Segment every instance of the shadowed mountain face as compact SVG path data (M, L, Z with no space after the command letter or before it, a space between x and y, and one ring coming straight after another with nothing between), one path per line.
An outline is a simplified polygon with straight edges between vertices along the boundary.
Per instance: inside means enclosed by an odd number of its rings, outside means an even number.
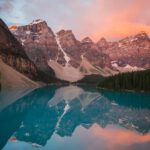
M15 86L16 87L22 87L22 85L31 87L36 85L36 83L34 83L30 80L38 81L42 81L47 83L54 82L59 82L59 81L55 76L53 71L48 65L46 59L45 60L46 55L44 55L44 59L41 52L37 50L33 55L28 55L28 53L26 53L26 49L23 46L14 36L10 31L5 23L0 19L0 71L2 78L2 87L11 87ZM42 65L39 67L38 63L40 58L43 60ZM32 51L31 54L34 50L35 49L31 46ZM10 75L11 74L12 79L11 81Z
M21 99L21 94L18 100L10 105L10 103L1 109L0 114L0 142L0 148L12 148L10 143L17 140L21 144L19 141L23 141L37 147L51 147L53 150L54 143L52 142L53 138L57 138L57 146L60 141L58 139L64 140L69 136L71 140L76 134L81 137L78 131L84 128L88 134L89 131L91 136L95 136L94 132L97 128L97 135L99 130L101 130L100 134L107 134L107 130L109 131L112 124L118 132L126 130L127 133L134 134L141 133L135 136L149 136L150 124L150 109L149 94L140 93L118 92L114 93L114 92L104 90L98 91L92 87L93 88L88 87L66 86L64 87L50 86L48 87L40 88L33 91L25 95L25 93ZM150 142L150 138L147 138L147 142ZM86 132L81 134L86 135ZM109 134L112 135L111 131ZM8 139L10 141L7 143Z
M21 73L22 73L28 77L35 80L37 79L37 70L35 66L30 60L27 56L22 46L13 35L9 30L8 28L2 20L0 18L0 59L4 60L2 61L4 62L13 68Z
M48 27L46 22L45 21L43 22L39 22L37 23L33 22L32 24L25 26L17 28L17 30L15 33L15 35L19 40L24 48L26 52L26 53L30 59L36 66L41 73L41 75L45 76L45 79L48 81L52 80L52 77L54 81L54 74L53 70L49 67L47 61L49 58L50 57L54 59L56 58L56 54L58 53L58 47L54 37L54 35L51 29Z

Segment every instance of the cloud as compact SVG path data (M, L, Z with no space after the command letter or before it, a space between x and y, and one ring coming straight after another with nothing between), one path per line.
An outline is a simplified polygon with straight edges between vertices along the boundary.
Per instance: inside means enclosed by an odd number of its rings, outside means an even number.
M6 12L10 12L13 8L13 1L11 0L1 0L0 3L0 11L1 13Z
M22 21L24 17L23 10L22 12L22 7L26 1L24 0L21 1L17 0L0 0L0 18L1 18L9 25L16 24L16 23L18 24L23 23Z
M94 139L94 145L91 144L89 148L89 150L92 149L98 149L100 143L98 142L103 141L102 145L105 145L104 149L111 150L118 150L116 149L122 150L129 149L127 150L132 150L134 145L135 146L137 150L138 145L141 144L141 145L146 143L150 142L150 134L143 135L138 133L138 132L133 131L125 129L126 128L120 128L113 125L108 125L105 129L101 128L97 125L93 125L90 129L91 134L92 138L93 141Z
M142 30L147 31L145 32L150 33L150 28L149 24L150 16L149 1L147 0L139 0L135 1L135 0L130 1L128 0L124 1L120 0L111 0L107 1L103 0L95 0L95 4L94 2L89 8L84 11L83 9L83 12L81 16L78 17L81 19L77 33L80 33L81 37L82 36L86 33L96 40L103 36L109 39L113 39L120 38L127 36L131 34L134 34Z
M15 8L11 15L5 15L9 20L20 23L28 23L37 18L41 18L46 20L51 28L56 32L62 28L68 29L72 29L76 36L80 39L84 38L86 36L91 36L96 42L100 37L105 37L111 40L118 38L121 38L128 35L136 33L143 30L150 34L150 11L149 7L150 3L149 0L125 0L127 1L121 0L63 0L25 0L19 1L21 0L12 0L15 1ZM10 0L6 0L2 7L7 9L2 9L8 14L7 10L10 10L11 6ZM18 19L14 18L18 16Z

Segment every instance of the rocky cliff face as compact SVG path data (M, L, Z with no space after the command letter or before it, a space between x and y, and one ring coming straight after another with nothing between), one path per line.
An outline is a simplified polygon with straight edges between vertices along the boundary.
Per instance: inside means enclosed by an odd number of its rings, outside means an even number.
M108 48L109 44L106 39L102 37L97 43L97 45L100 50L104 50Z
M108 67L110 67L110 60L108 56L101 51L100 52L99 47L89 38L87 37L83 39L81 43L83 45L81 46L83 53L84 51L83 55L86 59L87 58L88 61L95 66L99 67L104 68L107 66Z
M37 61L32 57L35 57L31 54L30 56L31 48L33 52L33 50L37 50L36 52L40 51L41 52L44 54L48 54L49 55L44 55L48 60L49 56L51 59L56 59L58 51L58 47L55 38L55 36L51 29L48 27L46 22L41 20L36 20L29 24L30 25L22 26L18 27L16 31L14 33L16 36L20 41L25 48L26 51L30 58L34 60L35 63Z
M98 74L101 72L94 65L104 68L106 64L111 61L106 61L108 59L110 59L104 54L101 53L103 52L98 51L97 45L92 42L91 47L88 42L89 42L88 39L83 40L82 42L78 41L74 35L71 30L62 30L60 31L55 35L45 21L40 20L36 20L29 24L30 25L22 26L18 27L11 31L13 32L13 33L20 42L25 49L26 52L29 57L35 64L38 69L44 73L46 73L48 78L52 73L52 69L54 70L56 77L57 77L63 80L75 81L87 74ZM72 74L74 74L74 75L75 79L68 80L70 79L67 78L72 78ZM64 77L61 77L63 73Z
M104 76L111 75L120 72L139 70L150 68L150 40L146 33L142 32L134 36L128 37L116 42L108 42L105 38L101 38L97 43L94 43L88 36L81 41L77 40L75 36L71 30L61 30L55 35L45 21L40 20L36 20L29 24L29 25L17 27L12 31L17 38L21 43L30 59L36 64L37 68L43 72L47 72L48 76L52 73L52 69L54 70L56 77L73 82L78 80L86 75L97 74ZM78 76L77 79L73 77Z
M104 46L101 44L101 47L100 47L103 52L104 53L110 57L112 65L115 63L116 64L121 67L124 67L128 65L131 66L136 67L134 66L141 68L150 68L150 40L148 36L145 32L141 32L133 36L127 37L123 39L118 41L119 42L107 42L107 45L105 42ZM99 45L100 44L98 41L97 45Z
M0 18L0 57L3 61L4 62L16 70L22 73L28 77L35 80L37 79L37 70L34 64L30 61L25 52L23 49L22 45L20 44L9 30L8 28L2 20Z
M21 43L23 47L24 47L27 54L31 61L33 61L36 66L40 71L45 72L49 75L53 74L53 72L49 67L47 64L47 61L50 56L52 59L56 59L56 58L58 51L57 45L55 40L54 39L54 35L50 28L48 28L47 24L45 21L35 20L37 21L33 21L31 24L24 26L22 26L18 27L16 31L14 31L14 33L17 38ZM54 52L52 53L51 54L51 49Z
M58 48L57 42L56 41L55 36L53 32L48 26L46 22L41 20L34 20L33 22L28 25L18 27L14 30L12 31L16 37L20 42L24 48L26 53L30 59L36 66L40 72L41 76L46 82L57 81L57 80L55 77L54 71L49 67L47 62L49 59L54 60L58 59L59 62L64 62L63 55Z
M80 47L80 42L78 41L77 40L71 30L62 30L57 33L57 37L60 42L59 42L63 51L64 51L69 58L69 61L72 66L76 68L79 67L81 61L81 57L80 57L82 53ZM67 57L65 58L66 62L68 61Z

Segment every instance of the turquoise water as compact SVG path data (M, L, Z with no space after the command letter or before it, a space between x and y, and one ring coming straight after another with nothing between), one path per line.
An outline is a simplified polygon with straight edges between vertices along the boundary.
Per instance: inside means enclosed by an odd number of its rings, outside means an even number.
M150 150L150 94L129 92L114 92L106 90L98 90L92 87L86 87L88 86L80 87L71 85L69 86L50 86L32 90L24 90L2 91L0 94L0 149L7 150L30 150L38 148L40 150Z

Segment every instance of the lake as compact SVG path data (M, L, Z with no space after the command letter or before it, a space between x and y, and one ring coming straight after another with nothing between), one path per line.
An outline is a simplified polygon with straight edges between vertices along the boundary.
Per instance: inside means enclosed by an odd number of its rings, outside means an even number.
M53 85L37 89L23 90L25 89L2 91L0 94L0 149L7 150L30 150L38 148L40 150L150 150L150 94L146 93L126 92L115 92L107 90L99 90L93 87L87 86L76 86L72 85L66 86L57 86Z

